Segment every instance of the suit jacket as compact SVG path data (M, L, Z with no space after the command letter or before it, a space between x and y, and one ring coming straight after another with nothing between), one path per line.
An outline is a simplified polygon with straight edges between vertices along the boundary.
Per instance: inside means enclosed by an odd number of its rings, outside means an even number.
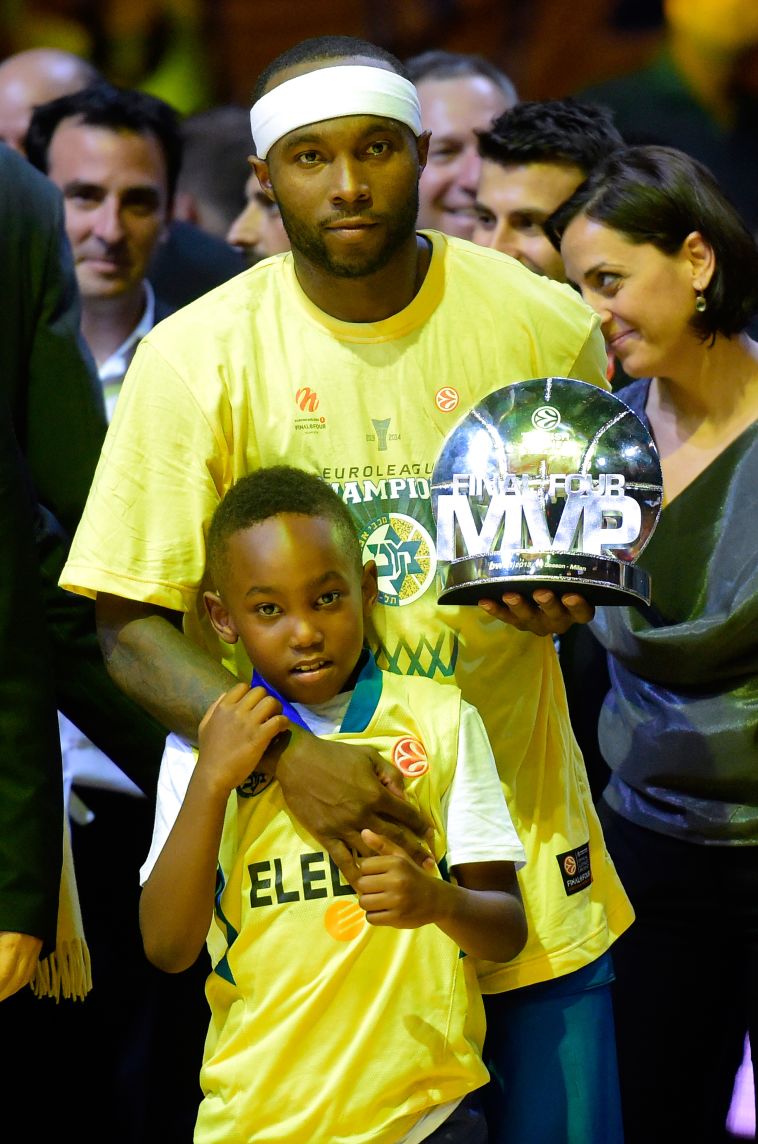
M56 583L92 479L106 427L101 393L94 367L79 334L79 305L70 251L64 234L62 198L55 186L12 151L0 143L0 535L3 548L0 563L0 930L31 933L50 941L54 938L61 859L62 804L56 704L143 787L155 784L164 735L161 727L118 690L107 675L96 639L93 602L61 592Z

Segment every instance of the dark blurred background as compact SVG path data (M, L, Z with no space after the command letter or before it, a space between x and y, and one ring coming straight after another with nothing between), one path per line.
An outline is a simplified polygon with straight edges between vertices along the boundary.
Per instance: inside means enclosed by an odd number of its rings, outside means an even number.
M0 59L30 47L61 47L91 60L113 83L146 88L188 113L223 102L247 103L257 73L278 53L304 37L327 33L358 35L377 42L404 58L431 47L484 54L512 77L522 98L560 97L635 68L652 56L661 40L661 0L379 0L312 0L294 5L283 0L0 0Z

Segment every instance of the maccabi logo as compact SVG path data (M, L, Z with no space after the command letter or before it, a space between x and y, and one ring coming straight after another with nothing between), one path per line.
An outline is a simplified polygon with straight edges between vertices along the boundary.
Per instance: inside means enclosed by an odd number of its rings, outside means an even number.
M411 736L404 736L395 743L392 753L392 762L403 775L412 778L419 777L427 772L429 768L428 756L424 745L417 739Z
M296 402L303 412L315 413L319 406L319 399L316 392L307 387L302 387L297 392L295 396Z
M431 536L419 522L405 514L391 513L374 519L364 529L359 537L364 561L372 560L376 561L379 594L378 601L381 605L402 606L411 603L425 592L434 578L436 567L435 547Z

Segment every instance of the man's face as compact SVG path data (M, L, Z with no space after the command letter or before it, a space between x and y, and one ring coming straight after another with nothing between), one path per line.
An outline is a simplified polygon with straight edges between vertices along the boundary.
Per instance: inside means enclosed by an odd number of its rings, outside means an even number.
M427 136L416 139L408 127L394 120L372 115L355 115L317 122L294 130L272 145L266 161L252 160L261 186L278 205L285 230L295 253L318 271L337 278L358 278L372 275L388 265L397 251L414 238L418 204L418 179L425 159ZM313 63L289 68L277 75L278 84L317 68ZM323 61L323 66L376 63L361 57L347 57L338 61Z
M544 222L573 192L584 181L585 175L580 168L573 165L538 162L504 166L493 161L484 159L476 202L476 223L473 234L473 242L508 254L536 273L561 281L566 279L561 257L544 233Z
M73 252L79 288L83 298L113 298L140 289L149 261L168 221L168 190L166 164L159 142L151 135L141 135L131 131L84 125L73 118L62 122L53 134L48 155L48 175L63 192L67 233Z
M285 230L277 203L270 200L260 187L254 171L248 179L245 190L247 202L246 206L233 222L227 234L228 243L240 249L247 262L251 265L269 256L290 250L290 243Z
M503 113L509 105L503 92L483 76L464 76L445 79L421 80L417 86L423 127L431 132L428 160L420 182L420 199L419 226L436 229L452 235L471 239L475 223L474 204L481 166L476 132L488 129L494 118Z

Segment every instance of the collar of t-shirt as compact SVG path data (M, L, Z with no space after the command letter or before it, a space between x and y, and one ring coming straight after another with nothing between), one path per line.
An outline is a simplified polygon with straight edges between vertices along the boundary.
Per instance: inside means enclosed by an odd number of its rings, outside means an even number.
M260 686L281 703L283 713L290 721L318 735L330 734L339 731L345 733L361 733L366 729L376 709L382 689L382 674L369 650L365 647L361 653L359 674L353 691L343 692L321 704L307 705L291 702L284 697L254 669L250 687Z

